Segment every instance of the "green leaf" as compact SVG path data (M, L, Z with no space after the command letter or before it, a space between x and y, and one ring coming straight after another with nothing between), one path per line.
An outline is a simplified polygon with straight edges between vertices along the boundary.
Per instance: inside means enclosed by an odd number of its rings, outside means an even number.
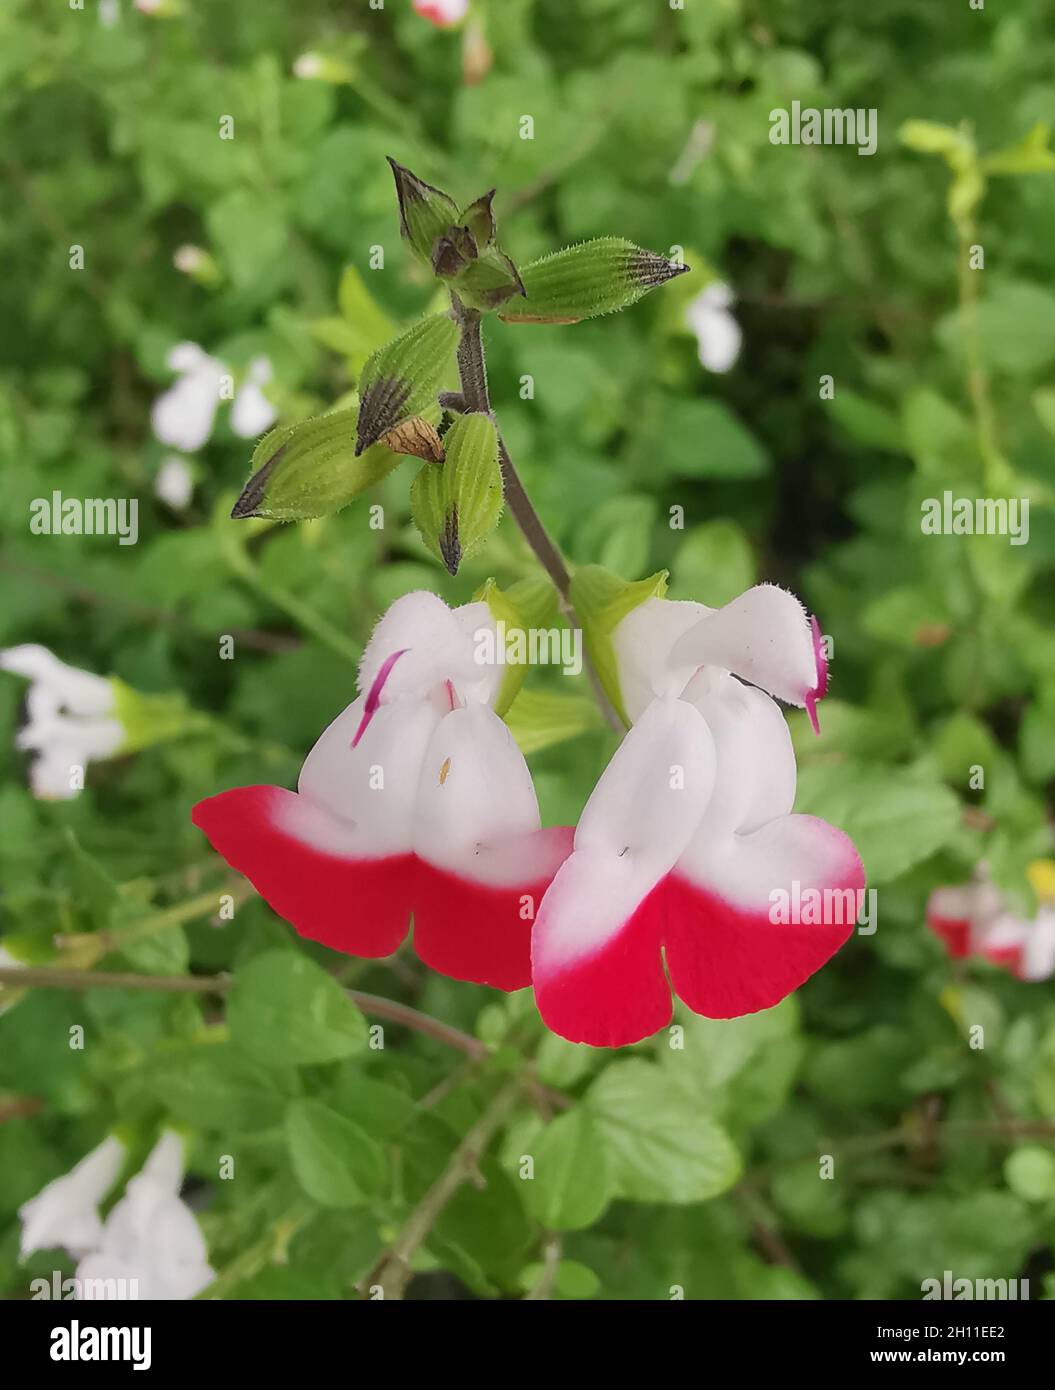
M529 1212L545 1227L555 1230L580 1229L591 1225L600 1217L612 1196L606 1149L595 1121L585 1108L581 1106L556 1118L543 1130L534 1152L534 1178L522 1183L525 1204Z
M265 1062L301 1065L322 1063L349 1056L366 1046L368 1028L362 1015L333 978L298 950L273 950L252 959L238 971L228 1000L227 1017L232 1039L245 1052Z
M338 511L389 474L401 462L401 455L378 443L360 453L356 450L357 409L333 411L294 425L277 427L257 444L251 460L251 476L230 514L236 518L261 517L279 521L293 521L327 516Z
M835 766L814 765L800 770L795 810L818 815L844 830L853 840L861 856L869 886L874 887L893 880L949 843L960 829L961 806L955 795L939 782L906 771L875 765L841 763Z
M681 1204L705 1201L727 1190L740 1177L740 1155L726 1131L700 1108L678 1083L653 1063L637 1058L611 1064L592 1085L584 1102L597 1121L606 1146L615 1194L636 1201Z
M386 1172L381 1148L359 1126L317 1100L305 1099L290 1103L286 1113L286 1136L294 1172L305 1192L316 1201L327 1207L353 1207L362 1205L381 1189Z
M1019 1146L1006 1157L1004 1164L1004 1172L1009 1188L1018 1196L1029 1202L1045 1202L1055 1199L1055 1154L1039 1144Z
M1044 371L1055 362L1055 293L1038 285L1024 281L999 283L977 306L977 330L983 355L992 370L1017 376L1030 376ZM971 331L965 310L959 309L942 319L936 331L943 348L952 356L962 357Z
M689 599L720 607L745 591L757 582L758 572L752 547L742 528L731 520L719 519L694 527L685 533L676 550L671 565L672 576L669 598L674 599Z
M439 419L438 393L453 372L459 328L448 313L440 313L424 318L373 354L365 365L359 384L360 399L355 454L359 454L406 422L418 418L434 422Z
M510 323L571 323L627 308L648 292L684 272L688 268L618 237L604 237L562 249L529 264L520 271L525 294L502 307L499 317Z
M456 574L463 559L472 554L495 528L501 514L503 495L497 431L489 417L481 414L461 415L451 427L444 439L446 458L442 464L424 463L411 488L411 507L415 522L427 546L444 564L451 574Z
M179 1121L205 1129L240 1132L267 1129L279 1123L291 1093L296 1089L296 1073L289 1068L272 1069L258 1064L227 1043L183 1044L167 1049L146 1065L145 1082L151 1098L164 1104Z
M895 453L904 451L904 442L898 418L888 409L852 390L840 387L827 405L827 409L844 431L854 440L868 447Z
M980 164L985 174L1008 175L1026 173L1055 171L1055 153L1049 148L1050 128L1046 122L1038 121L1027 135L1013 145L985 157Z

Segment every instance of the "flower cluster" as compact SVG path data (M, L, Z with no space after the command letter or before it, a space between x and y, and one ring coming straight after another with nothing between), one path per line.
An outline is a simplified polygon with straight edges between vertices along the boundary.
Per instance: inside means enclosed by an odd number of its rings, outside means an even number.
M129 1180L123 1194L103 1221L98 1209L116 1182L128 1156L125 1146L114 1136L109 1136L66 1174L52 1181L18 1210L22 1225L20 1253L23 1259L38 1250L63 1247L78 1261L75 1278L77 1291L104 1286L101 1281L121 1281L113 1287L128 1289L135 1298L153 1300L186 1300L194 1297L216 1277L206 1258L206 1245L195 1217L179 1195L183 1174L183 1142L175 1132L163 1133L138 1174Z
M424 961L446 975L512 990L533 983L542 1017L553 1031L572 1040L611 1047L636 1042L670 1021L672 990L697 1013L727 1018L772 1006L819 968L850 937L852 922L773 923L771 896L792 886L859 892L864 882L860 860L846 835L814 817L792 814L796 765L787 724L773 697L814 712L827 687L827 668L816 627L792 594L763 584L718 610L653 596L632 606L608 631L629 730L591 796L576 828L543 828L525 760L497 712L505 668L479 664L480 635L497 621L484 600L451 611L432 593L412 593L396 601L379 623L362 659L359 696L326 730L305 761L296 793L269 785L234 789L199 803L192 815L216 848L303 935L355 956L380 957L396 950L414 919L414 948Z
M1030 867L1029 876L1039 901L1037 913L1033 918L1023 917L1008 906L996 885L983 873L967 884L936 889L929 898L926 911L927 924L945 945L950 957L957 960L979 957L1008 970L1023 981L1044 981L1055 975L1055 894L1053 890L1053 867L1049 861L1035 861Z

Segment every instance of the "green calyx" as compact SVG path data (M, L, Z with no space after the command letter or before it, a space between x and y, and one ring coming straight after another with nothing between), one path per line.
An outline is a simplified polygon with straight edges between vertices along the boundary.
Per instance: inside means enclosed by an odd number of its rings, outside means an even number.
M477 548L496 526L501 513L503 494L496 427L487 415L472 414L458 417L444 438L446 457L442 464L424 463L411 488L411 507L415 522L427 546L440 559L451 574L456 574L463 559Z
M433 422L438 420L437 398L441 388L452 375L459 330L451 315L441 313L426 317L373 354L364 366L359 385L360 399L355 448L356 456L407 422L418 418Z
M460 210L447 194L420 179L409 170L389 159L395 178L400 209L401 233L416 255L455 292L462 303L478 311L491 311L525 290L515 263L496 245L496 223L493 208L494 188Z
M621 620L648 599L665 597L669 571L662 570L645 579L634 582L626 581L599 565L587 565L577 570L573 576L570 593L577 617L581 623L587 652L611 704L628 727L631 722L627 715L619 678L618 665L612 637Z
M503 591L493 578L489 578L473 595L473 602L485 602L496 623L501 623L507 644L521 632L523 649L528 650L528 630L554 627L558 620L556 593L548 579L521 579ZM508 662L495 704L496 713L503 717L516 699L528 674L528 663Z
M572 323L627 308L651 290L688 270L688 266L641 248L621 237L604 237L562 249L527 265L521 272L525 296L501 307L500 318L510 323Z

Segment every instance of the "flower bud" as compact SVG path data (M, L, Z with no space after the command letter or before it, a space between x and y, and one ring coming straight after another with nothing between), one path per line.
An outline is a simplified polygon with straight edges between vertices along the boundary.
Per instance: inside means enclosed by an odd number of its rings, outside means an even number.
M650 290L689 269L656 253L642 249L622 238L605 237L562 249L530 264L521 271L525 297L501 308L500 318L508 322L531 323L571 323L623 309L634 303Z
M428 548L440 558L450 573L456 574L462 559L478 547L497 524L501 511L503 496L497 432L490 417L480 414L459 416L444 438L446 458L442 465L425 464L411 487L411 508L416 523Z
M438 392L453 369L454 357L459 335L458 327L448 314L436 314L422 320L373 354L364 366L359 385L360 402L355 451L357 456L402 424L417 417L436 417Z
M252 474L230 515L235 518L262 517L283 522L327 516L339 510L397 466L399 456L380 443L360 454L355 445L357 412L354 408L331 412L294 425L282 426L270 432L257 446L251 459Z
M435 242L458 221L458 207L447 194L420 179L408 169L388 157L395 181L399 206L402 236L424 262L430 265Z

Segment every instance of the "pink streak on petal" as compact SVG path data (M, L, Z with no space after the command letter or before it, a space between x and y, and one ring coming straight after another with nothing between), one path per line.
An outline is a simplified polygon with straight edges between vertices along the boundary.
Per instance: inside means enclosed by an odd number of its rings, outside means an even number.
M829 677L828 661L824 651L822 633L816 616L811 616L810 620L817 673L817 684L806 693L804 703L815 734L819 735L820 731L816 706L817 702L825 697L828 691Z
M362 718L350 746L355 749L379 706L381 693L395 662L410 649L401 649L388 657L382 665L367 695Z

